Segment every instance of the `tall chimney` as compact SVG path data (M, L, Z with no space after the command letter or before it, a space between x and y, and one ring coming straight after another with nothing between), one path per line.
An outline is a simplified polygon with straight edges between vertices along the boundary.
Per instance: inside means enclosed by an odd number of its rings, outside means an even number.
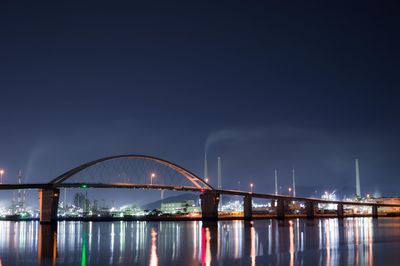
M292 190L293 188L293 197L296 197L296 189L295 174L295 170L293 167L292 172L292 176L293 182L292 180L293 184L292 186L293 186Z
M64 202L63 205L65 209L67 204L67 202L66 204L67 198L67 189L65 186L64 191Z
M18 203L20 209L22 207L20 206L22 201L22 194L21 189L18 189L18 199L17 201ZM22 172L23 171L19 170L18 177L18 184L22 185L20 184L22 184Z
M356 197L361 197L360 180L359 166L359 162L358 159L355 159L355 165L356 181Z
M218 189L221 189L222 187L222 176L221 161L221 157L218 157L217 171L218 181Z
M276 168L274 174L275 172L275 195L278 195L278 180L277 171Z
M204 161L204 179L207 179L208 177L208 171L207 156L207 152L205 152Z

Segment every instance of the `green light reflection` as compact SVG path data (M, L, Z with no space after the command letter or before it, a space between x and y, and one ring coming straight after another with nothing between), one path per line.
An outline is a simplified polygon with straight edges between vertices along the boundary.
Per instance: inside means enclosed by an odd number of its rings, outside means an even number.
M85 266L87 265L86 256L86 235L83 231L82 236L82 244L81 261L81 266Z

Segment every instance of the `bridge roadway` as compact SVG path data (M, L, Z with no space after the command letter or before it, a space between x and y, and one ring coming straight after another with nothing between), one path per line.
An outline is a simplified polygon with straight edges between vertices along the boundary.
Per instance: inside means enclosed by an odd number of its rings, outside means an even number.
M378 208L383 207L400 207L400 204L388 204L371 202L343 201L334 201L315 198L299 197L295 197L280 195L257 193L236 190L218 189L209 189L199 188L192 186L175 186L152 184L106 183L60 183L56 184L46 183L30 183L25 184L0 184L0 190L33 189L38 189L39 191L41 222L49 222L57 219L57 210L59 198L59 188L105 188L128 189L141 189L164 190L169 190L195 192L200 193L201 200L202 216L203 220L214 220L218 219L218 204L220 199L220 195L227 195L244 197L244 219L252 219L252 202L253 198L276 200L277 204L277 218L284 219L287 207L287 203L291 201L304 202L306 206L306 213L308 218L314 218L316 209L318 203L329 204L337 204L337 217L344 217L344 210L343 206L348 205L365 206L372 207L372 217L378 217Z
M151 185L147 184L112 183L61 183L56 185L47 183L28 183L24 184L0 184L0 190L34 189L43 189L66 188L106 188L129 189L141 189L164 190L168 190L183 191L203 193L206 192L213 192L221 195L242 196L244 197L249 196L253 198L276 200L294 201L305 202L310 202L326 204L339 204L348 205L367 206L390 207L400 207L400 204L388 204L369 202L345 201L340 201L326 200L317 198L297 197L282 195L259 193L255 193L243 191L235 190L219 189L211 190L188 186L174 186L155 184Z

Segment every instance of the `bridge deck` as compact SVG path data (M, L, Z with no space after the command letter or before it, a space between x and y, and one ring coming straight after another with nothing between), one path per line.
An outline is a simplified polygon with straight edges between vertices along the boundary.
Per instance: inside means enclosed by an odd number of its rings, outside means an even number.
M185 186L174 186L153 184L155 185L146 184L113 183L108 184L106 183L60 183L56 185L47 183L28 183L24 184L0 184L0 190L32 189L70 188L105 188L140 189L170 190L195 192L202 193L206 191L213 191L222 195L243 196L250 196L254 198L277 200L279 200L309 202L329 204L339 204L348 205L367 206L390 207L400 207L400 204L389 204L369 202L341 201L324 200L316 198L294 197L280 195L257 193L235 190L208 190L195 187Z

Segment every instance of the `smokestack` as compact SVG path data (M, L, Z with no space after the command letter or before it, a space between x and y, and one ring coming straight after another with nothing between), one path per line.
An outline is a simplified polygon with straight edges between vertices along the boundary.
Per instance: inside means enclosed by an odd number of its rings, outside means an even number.
M18 189L18 196L17 203L19 207L20 210L24 210L25 206L26 198L26 190L24 189L25 190ZM22 174L22 170L19 170L18 177L18 183L21 184L22 184L22 178L23 178Z
M206 180L208 177L208 171L207 156L207 152L205 152L204 161L204 179Z
M275 172L275 195L278 195L278 180L277 171L276 168L274 174Z
M22 199L21 189L18 189L18 201L17 199L18 205L20 205L21 205ZM22 184L22 172L23 171L19 170L18 177L18 184ZM18 206L20 207L22 206L20 206Z
M355 159L355 165L356 181L356 197L361 197L360 184L360 178L359 167L359 163L358 159Z
M16 203L16 192L14 189L13 194L13 199L12 200L14 206Z
M23 200L23 206L22 204L23 209L25 209L26 201L26 191L24 188L23 193L23 197L22 202Z
M64 208L66 208L67 202L67 189L65 186L64 191L64 203L63 204Z
M293 191L293 197L296 197L296 189L295 174L295 170L293 167L292 171L293 189L292 187Z
M218 189L221 189L222 187L222 174L221 163L221 159L222 158L218 157L217 171L219 172L217 172L218 178Z

